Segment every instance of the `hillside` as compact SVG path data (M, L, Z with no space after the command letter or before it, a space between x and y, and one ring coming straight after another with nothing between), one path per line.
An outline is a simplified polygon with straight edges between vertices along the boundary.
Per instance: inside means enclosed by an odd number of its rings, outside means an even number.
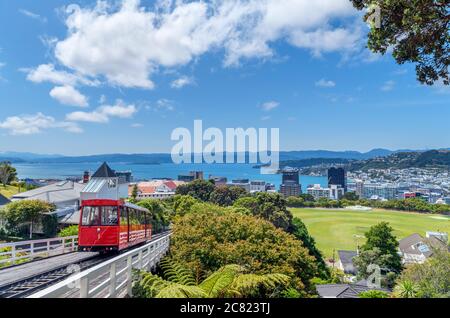
M353 171L358 170L366 171L370 169L387 169L389 168L394 169L417 168L440 168L450 170L450 151L446 150L430 150L432 151L420 152L403 152L391 154L390 156L376 158L354 162L349 165L349 170Z

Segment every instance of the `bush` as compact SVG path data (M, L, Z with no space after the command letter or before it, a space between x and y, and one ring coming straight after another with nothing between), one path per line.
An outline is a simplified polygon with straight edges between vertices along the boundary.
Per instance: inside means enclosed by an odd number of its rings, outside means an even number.
M62 237L77 236L79 232L79 228L77 225L74 225L67 227L63 229L58 233L58 237Z
M359 298L389 298L389 294L387 292L376 290L369 290L371 291L366 291L359 294L358 297Z

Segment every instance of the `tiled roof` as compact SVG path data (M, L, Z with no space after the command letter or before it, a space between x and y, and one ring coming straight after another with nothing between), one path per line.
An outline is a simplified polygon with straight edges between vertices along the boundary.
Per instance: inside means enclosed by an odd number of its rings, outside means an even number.
M339 258L341 262L344 269L344 272L348 274L356 274L356 270L354 265L353 262L353 258L357 256L357 252L355 251L351 251L339 250L338 252Z
M381 288L380 289L376 288L371 288L367 286L367 282L363 281L354 284L333 284L317 285L316 288L318 293L321 298L358 298L360 293L367 291L373 290L377 290L387 292L389 292L389 290Z
M1 193L0 195L0 206L6 205L6 204L10 203L10 200L2 195Z

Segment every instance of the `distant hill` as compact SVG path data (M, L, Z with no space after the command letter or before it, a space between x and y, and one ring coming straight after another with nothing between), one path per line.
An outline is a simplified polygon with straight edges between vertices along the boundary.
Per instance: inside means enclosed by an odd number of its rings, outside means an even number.
M389 155L391 156L374 158L366 160L354 162L349 165L349 170L361 170L366 171L370 169L384 169L393 168L397 169L412 168L433 168L431 167L439 168L450 169L450 150L429 150L431 151L419 152L400 152Z
M354 161L354 160L349 159L333 158L312 158L310 159L305 159L293 160L281 161L280 164L280 168L291 167L300 169L303 168L314 166L323 165L327 166L332 165L345 165L350 163Z
M280 160L282 161L302 159L320 158L325 159L337 159L335 158L344 159L363 160L383 156L387 156L395 152L385 149L375 149L365 153L354 151L329 151L325 150L305 151L300 151L280 152Z

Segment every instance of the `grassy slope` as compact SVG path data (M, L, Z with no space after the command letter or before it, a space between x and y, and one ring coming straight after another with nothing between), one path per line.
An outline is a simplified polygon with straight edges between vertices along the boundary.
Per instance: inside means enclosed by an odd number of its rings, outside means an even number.
M441 231L450 233L450 217L443 216L381 210L376 210L369 212L337 210L301 209L291 209L294 215L302 219L308 228L311 235L315 238L318 248L330 259L333 255L333 249L340 250L356 250L356 239L353 235L363 235L371 226L383 221L389 222L394 229L394 233L399 240L413 233L418 233L424 236L426 231ZM363 244L364 238L359 238L359 245Z
M8 198L9 198L14 195L18 193L18 188L16 187L10 186L6 186L6 188L2 185L0 185L0 193L4 196Z

